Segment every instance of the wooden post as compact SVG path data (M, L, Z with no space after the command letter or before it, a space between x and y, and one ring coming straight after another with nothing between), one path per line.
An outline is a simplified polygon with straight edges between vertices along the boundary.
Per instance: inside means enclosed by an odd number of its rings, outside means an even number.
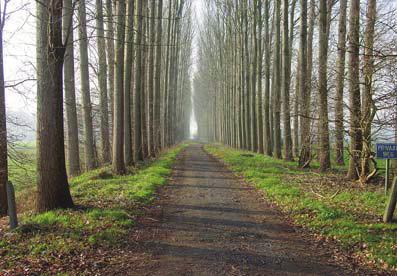
M13 185L9 180L6 187L7 193L8 208L8 212L10 223L10 228L13 229L17 227L18 225L17 214L16 210L15 191Z
M393 218L393 214L395 210L397 201L397 177L395 177L393 181L392 188L387 206L384 215L383 220L386 224L387 223L391 222Z
M387 195L388 187L389 175L390 159L386 159L386 163L385 176L385 195Z

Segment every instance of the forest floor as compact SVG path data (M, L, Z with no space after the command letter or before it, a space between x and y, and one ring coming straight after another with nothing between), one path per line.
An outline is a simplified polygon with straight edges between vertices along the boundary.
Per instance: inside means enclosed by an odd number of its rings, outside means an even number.
M72 193L78 206L75 210L58 211L41 214L22 215L22 228L13 233L0 233L0 275L38 275L44 273L62 275L84 274L89 275L387 275L387 270L369 269L359 258L351 257L358 251L377 259L390 257L389 262L393 262L396 227L378 223L378 213L383 208L384 196L377 191L365 191L347 188L340 192L340 186L333 187L332 174L321 175L313 171L301 171L289 163L260 155L213 145L185 144L164 153L160 159L144 166L130 175L120 177L112 176L106 168L91 172L71 180ZM340 241L347 241L348 248L342 246ZM362 223L355 223L354 217L359 217ZM354 208L354 215L345 215Z

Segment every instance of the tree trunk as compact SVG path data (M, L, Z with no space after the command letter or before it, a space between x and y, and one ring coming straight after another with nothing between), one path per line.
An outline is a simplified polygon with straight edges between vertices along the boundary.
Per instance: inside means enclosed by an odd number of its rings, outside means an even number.
M169 84L170 79L170 75L171 53L171 32L173 28L174 21L171 20L172 12L173 0L170 0L168 7L168 22L167 26L166 59L165 69L164 86L164 97L163 120L162 133L163 131L162 147L168 146L168 140L169 110L169 105L170 95L169 90L170 82Z
M347 0L340 0L339 28L338 45L337 72L336 86L335 107L335 139L336 143L335 148L335 157L337 165L344 165L344 119L343 104L344 106L343 97L344 91L345 69L346 43L346 26L347 4Z
M149 29L149 54L148 58L149 62L148 67L149 65L148 71L149 75L148 76L148 150L149 156L155 156L154 143L154 96L155 92L154 88L155 82L155 45L156 41L155 20L156 0L151 0L150 11L150 23L148 27Z
M124 174L126 169L125 169L123 145L124 113L124 61L125 39L125 17L126 5L124 0L119 0L117 3L116 39L115 66L115 79L114 102L114 111L113 134L113 154L112 169L115 174Z
M283 76L282 74L283 79L282 84L283 92L283 96L284 134L284 138L285 160L291 161L293 157L292 152L291 122L290 109L290 83L291 75L290 52L289 33L288 28L289 4L289 0L284 0L283 3L284 10L283 15Z
M347 177L350 179L357 179L360 170L359 159L361 154L362 144L362 130L360 125L361 117L361 107L360 84L360 61L359 57L360 43L360 0L350 0L350 9L349 44L349 91L350 113L350 154L349 167Z
M96 20L97 36L98 58L99 66L98 79L100 94L100 112L101 120L100 124L101 140L102 160L105 164L110 162L111 157L110 150L110 145L108 107L108 100L107 77L106 48L106 42L104 28L104 22L103 7L102 0L96 0Z
M147 118L148 112L147 108L148 96L147 89L148 85L147 62L148 62L147 57L148 57L147 52L147 40L148 34L147 29L149 18L148 19L147 8L148 4L146 0L142 4L142 34L141 61L142 59L141 67L142 65L141 74L141 103L140 101L141 107L141 125L142 139L141 137L143 159L148 158L148 129Z
M6 114L5 91L4 68L3 40L4 20L6 19L2 16L3 14L0 6L0 70L0 216L7 215L8 206L7 199L7 192L6 187L8 179L8 164L7 135Z
M366 18L367 18L365 35L364 70L364 79L365 83L362 98L362 114L361 125L363 133L362 142L363 141L361 159L361 174L360 178L362 183L366 182L366 180L370 167L369 162L372 155L372 128L371 128L374 116L375 116L376 108L374 108L373 93L374 60L373 56L374 50L375 22L376 24L376 0L369 0L368 3Z
M268 156L272 156L271 138L270 121L270 75L271 77L270 70L271 58L270 54L271 50L270 40L269 25L270 18L269 14L270 4L270 0L266 0L265 3L264 17L265 17L265 47L265 80L264 103L264 148L265 152Z
M329 132L328 121L328 98L327 75L328 48L327 23L327 0L320 0L320 9L319 32L319 101L320 99L319 106L320 112L319 114L320 118L319 122L320 138L320 151L319 149L320 157L319 155L320 163L320 171L324 172L331 167L330 160Z
M114 103L113 96L115 88L114 85L114 69L115 65L114 40L114 26L113 9L112 4L113 4L112 0L106 0L106 11L107 23L106 38L107 46L106 44L107 50L107 67L108 87L108 91L110 99L110 104L109 104L111 112L111 116L110 120L112 123L112 134L113 132L114 110L113 111Z
M126 34L125 38L126 40L125 57L124 72L124 96L123 94L124 102L124 118L123 122L124 126L124 161L126 166L131 165L133 160L132 155L132 139L131 116L131 102L132 84L131 79L132 75L133 61L134 47L133 43L134 35L134 9L135 5L134 0L128 0L127 4L126 25Z
M250 65L249 60L249 51L248 42L249 38L248 19L248 0L244 0L243 3L244 4L243 9L243 21L245 29L244 34L244 64L245 88L246 93L245 106L246 117L245 115L246 132L247 148L252 150L251 129L251 122L252 118L250 118L251 113L250 112L250 99L252 93L250 83L250 74L249 69Z
M142 2L145 0L137 0L137 22L136 45L136 54L135 85L134 108L134 122L135 126L134 133L134 162L138 162L143 160L142 141L142 134L141 113L141 109L142 81L142 29L143 31L142 25L143 21L142 14Z
M282 157L281 149L282 145L281 136L281 128L280 124L281 114L281 103L280 99L281 95L281 55L280 57L281 49L280 23L281 21L281 0L276 0L275 7L275 35L274 58L274 65L275 79L274 102L274 154L275 158L281 159Z
M64 9L63 18L63 35L65 40L66 50L64 60L64 72L65 100L67 127L67 155L69 174L71 176L77 176L80 172L80 155L79 148L78 123L76 105L75 80L74 59L74 52L73 15L73 7L72 0L63 0Z
M301 121L301 147L299 159L299 167L305 167L310 164L311 156L310 147L311 149L310 128L310 114L309 110L310 100L310 95L308 95L308 90L309 82L312 80L308 78L308 73L307 36L307 0L301 0L301 13L300 36L300 47L299 51L300 55L300 68L299 93L301 100L301 106L300 111ZM311 7L313 2L311 1Z
M65 159L64 142L63 107L63 65L65 50L62 41L62 0L45 0L40 4L36 5L37 11L37 77L37 182L38 186L37 193L37 209L39 212L59 208L68 208L73 206L72 198L70 194L66 171Z
M294 156L299 158L299 151L300 147L299 142L299 136L300 130L299 115L300 109L299 111L300 104L299 104L301 100L300 99L299 93L300 81L300 57L299 59L300 54L298 52L297 71L296 69L295 84L294 103L294 107L293 128L294 128L293 135L293 150Z
M160 151L161 147L161 97L162 99L161 90L161 82L162 60L162 20L161 20L163 13L163 0L159 0L158 5L158 9L157 18L159 19L157 24L156 53L156 61L155 82L154 87L155 93L154 102L155 100L154 113L154 131L155 129L154 136L155 134L154 141L155 149L156 153Z
M263 73L263 62L262 39L262 29L263 25L262 18L262 1L258 1L256 0L256 4L254 8L257 9L258 23L258 36L256 37L258 50L257 58L258 70L257 68L258 73L258 77L257 100L258 100L257 107L257 112L258 120L257 118L258 146L258 153L264 153L264 137L263 107L262 75Z
M256 107L257 109L256 103L257 93L257 77L258 79L257 70L257 61L259 53L258 52L257 26L257 16L258 12L257 9L256 0L254 1L253 14L252 36L253 48L253 54L251 58L252 64L251 71L251 84L250 113L251 121L250 119L251 126L250 124L251 132L251 150L255 152L258 150L257 124Z
M79 3L79 7L78 11L79 17L79 34L80 62L81 84L82 104L83 108L84 126L84 146L85 162L86 170L93 170L96 166L96 162L94 154L93 124L92 119L92 109L90 95L90 85L88 53L88 42L86 20L86 0L81 0Z

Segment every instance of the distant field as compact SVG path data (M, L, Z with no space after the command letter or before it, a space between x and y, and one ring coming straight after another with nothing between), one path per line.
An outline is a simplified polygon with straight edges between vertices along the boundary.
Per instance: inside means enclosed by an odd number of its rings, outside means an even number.
M18 211L21 212L31 210L34 205L36 184L36 166L35 162L36 156L35 142L21 142L11 147L9 151L9 179L14 185L16 192Z

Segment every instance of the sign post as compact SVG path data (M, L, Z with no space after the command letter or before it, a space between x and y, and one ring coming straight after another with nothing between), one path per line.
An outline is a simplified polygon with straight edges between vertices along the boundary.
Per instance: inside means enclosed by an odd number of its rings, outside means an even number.
M397 144L385 143L376 144L376 157L379 159L386 159L385 178L385 195L387 195L389 179L390 161L392 159L397 159ZM393 182L392 189L390 195L385 212L383 219L385 223L391 222L393 218L393 214L396 207L397 201L397 177L395 177Z
M8 205L8 211L10 223L10 228L13 229L17 227L18 226L18 222L16 208L15 195L15 191L13 185L10 181L7 181L7 186L6 186Z
M388 182L389 184L389 176L390 160L393 159L397 159L397 144L391 143L378 143L380 144L376 144L376 158L379 159L385 159L386 161L385 176L385 193L386 195L389 187Z
M395 177L393 181L391 194L390 195L386 208L383 218L384 223L388 223L392 222L394 212L396 207L397 199L397 177Z
M389 179L389 175L390 159L386 159L385 177L385 195L387 195L387 193L389 186L388 188Z

